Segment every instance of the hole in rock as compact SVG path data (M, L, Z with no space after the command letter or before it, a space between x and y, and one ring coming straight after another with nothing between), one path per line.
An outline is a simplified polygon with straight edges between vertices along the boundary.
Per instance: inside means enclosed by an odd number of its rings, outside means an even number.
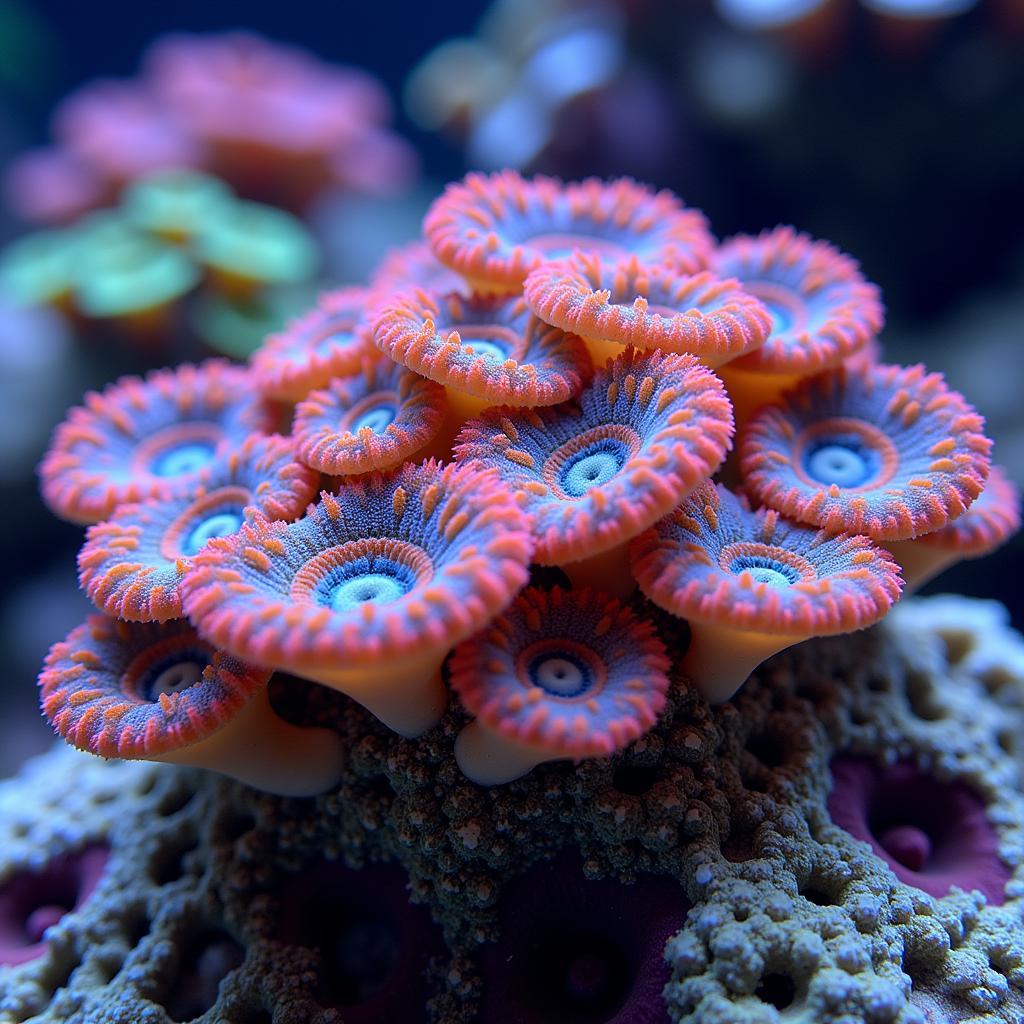
M924 983L927 975L927 962L911 944L905 950L902 965L902 969L910 979L915 990Z
M126 918L125 925L126 941L130 949L137 948L150 932L151 922L144 908L140 906Z
M110 853L104 844L93 844L79 851L54 856L40 871L19 870L0 886L0 966L21 964L39 956L47 950L44 935L47 928L58 923L66 914L81 907L100 881Z
M164 817L172 816L187 806L194 796L194 792L181 788L176 788L163 795L157 803L157 812Z
M255 818L250 813L240 812L229 816L223 825L223 832L226 839L230 842L234 842L255 828L256 824Z
M753 835L749 833L730 834L729 838L721 845L721 851L724 858L731 863L741 863L751 860L757 855L754 848Z
M944 629L937 633L945 648L944 653L945 659L950 666L955 666L959 664L976 648L977 638L974 633L966 630Z
M174 1022L190 1021L206 1013L214 1006L218 997L220 983L230 972L241 965L245 956L243 948L224 929L212 928L187 936L181 947L184 953L176 975L168 987L163 1007Z
M992 696L998 696L999 692L1007 687L1016 687L1018 678L1015 673L1002 666L993 666L978 674L978 680Z
M803 898L816 905L821 906L831 906L836 905L836 900L826 892L812 883L810 883L800 890L800 894Z
M95 969L102 985L109 984L118 973L123 965L123 957L115 956L106 956L95 961Z
M831 763L833 784L827 807L834 823L870 845L904 883L915 886L936 897L944 897L952 885L982 891L990 902L999 905L1004 901L1004 888L1012 873L998 855L999 836L987 815L983 799L965 783L938 779L921 771L912 761L902 761L885 767L867 758L839 754Z
M740 777L745 789L751 792L767 793L771 787L771 777L769 772L756 762L744 758L740 768Z
M151 868L151 876L156 884L161 886L170 884L182 878L186 872L185 860L188 854L195 850L197 844L194 837L185 835L178 837L178 844L169 846L155 855Z
M139 796L147 796L152 792L156 785L157 779L157 771L153 771L141 780L136 791Z
M41 980L41 985L51 997L59 990L66 987L69 983L72 975L81 962L80 958L72 952L57 960L51 973Z
M872 673L868 678L867 683L868 690L874 693L885 693L889 692L891 688L889 680L886 676Z
M396 796L394 788L387 776L382 774L378 774L369 779L366 784L367 791L383 803L390 806Z
M250 1011L250 1012L236 1019L238 1024L273 1024L273 1018L271 1013L264 1009Z
M776 738L766 733L760 733L750 738L745 747L760 763L769 768L779 768L786 760L785 750Z
M621 763L613 771L612 785L616 790L624 794L637 796L645 793L656 783L658 776L658 766L649 766Z
M912 711L915 716L925 721L934 721L946 717L947 711L936 699L935 686L926 674L911 669L906 676L906 695Z
M316 949L321 957L318 998L324 1005L340 1008L346 1024L374 1024L390 1020L413 1024L426 1021L427 982L423 974L433 956L446 956L445 946L425 907L409 903L406 872L397 865L370 865L356 871L338 863L323 861L286 878L281 889L282 916L278 935L283 941Z
M662 956L665 940L683 925L689 908L680 885L668 878L643 875L632 886L611 880L587 881L577 857L563 856L535 866L507 884L499 902L499 939L482 947L479 960L483 987L479 1024L528 1021L532 1024L624 1024L628 1021L660 1021L665 1013L661 992L670 972Z
M792 978L782 973L770 973L763 977L755 993L757 997L763 1002L771 1005L780 1011L784 1010L794 1002L796 987Z

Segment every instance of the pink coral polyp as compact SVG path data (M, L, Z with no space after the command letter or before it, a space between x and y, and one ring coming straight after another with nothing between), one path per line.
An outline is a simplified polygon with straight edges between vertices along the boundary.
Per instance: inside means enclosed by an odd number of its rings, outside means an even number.
M563 564L609 550L641 532L671 510L694 486L714 472L726 455L733 432L731 410L720 380L690 356L629 350L600 370L578 400L552 409L519 410L504 408L490 410L463 430L455 449L458 460L492 466L514 490L522 507L530 513L537 542L536 561L545 564Z
M553 405L577 395L592 371L591 359L579 338L545 324L533 315L522 298L458 294L433 295L419 290L381 303L373 329L373 342L388 356L424 376L490 403L523 406Z
M451 661L451 683L468 711L491 730L556 757L573 758L608 756L642 735L653 725L663 707L668 686L668 657L652 626L619 601L590 590L567 592L557 588L549 593L531 588L522 592L510 608L478 636L458 646Z
M332 378L357 372L370 351L367 309L369 294L365 289L352 287L323 294L314 309L289 323L284 330L271 335L252 356L252 366L258 386L268 398L298 402L316 389L325 387Z
M315 492L320 475L296 461L293 443L285 438L253 436L220 462L202 471L194 489L175 498L119 506L110 520L90 527L78 560L80 584L94 603L105 613L133 621L162 621L182 616L180 583L195 557L211 538L232 535L253 515L289 520L300 516Z
M527 180L512 170L490 175L469 173L462 182L451 184L430 209L424 222L424 236L439 260L468 279L498 290L515 291L521 288L528 273L542 262L569 256L576 249L606 258L621 259L634 255L645 263L660 264L688 274L707 267L713 244L703 213L686 207L669 191L658 192L625 178L604 182L593 178L567 184L541 175Z
M75 157L104 178L120 185L154 169L201 166L205 154L201 143L191 135L172 112L162 107L146 89L134 83L108 80L90 84L65 99L54 114L54 133Z
M545 321L580 335L642 348L691 353L713 367L757 349L766 340L773 320L765 307L734 280L720 280L706 271L688 277L659 266L645 266L635 259L611 264L597 257L578 254L570 261L545 263L530 273L525 284L526 299L535 313Z
M983 419L937 374L928 374L922 366L875 365L856 369L841 368L804 381L778 405L765 406L741 431L738 446L744 485L753 498L798 521L832 530L865 533L877 540L904 540L939 529L960 515L982 492L989 470L990 441L983 435Z
M788 522L771 509L751 510L745 501L720 485L705 483L676 509L635 541L632 548L633 568L642 590L658 605L680 617L783 636L802 637L848 632L880 621L899 596L902 585L898 569L884 551L862 536L833 535Z
M246 142L288 152L309 155L330 150L365 125L389 117L390 110L386 92L372 77L360 71L332 68L299 49L272 43L252 33L238 32L206 37L180 34L163 37L147 54L147 69L157 95L200 138L210 142Z
M442 425L445 401L443 388L386 359L370 359L358 373L333 379L326 389L313 392L295 408L294 430L299 456L308 465L330 475L346 475L390 468L413 456L432 440Z
M825 242L816 241L787 227L780 227L755 237L739 235L723 243L712 258L712 267L719 276L738 279L744 290L762 300L773 320L771 331L764 345L737 361L736 369L801 377L832 368L864 348L880 332L885 319L878 288L864 279L855 261Z
M419 240L391 250L371 278L371 290L383 297L419 288L429 293L437 294L464 291L466 286L463 278L437 260L428 246Z
M126 377L101 392L87 393L84 406L73 408L57 430L39 470L43 499L60 517L86 525L108 517L118 505L146 499L162 499L187 493L197 482L201 471L218 458L226 457L252 433L269 433L273 417L255 393L249 372L215 359L196 366L185 364L173 370L156 370L144 378Z
M991 553L1009 540L1020 529L1021 515L1021 499L1019 491L1001 467L993 465L982 493L966 512L942 529L922 536L919 541L926 546L947 547L956 551L962 558L977 558Z
M161 624L129 623L102 616L92 616L49 652L39 682L42 710L54 729L67 741L82 750L108 757L155 757L202 740L225 725L268 682L269 674L216 651L182 620Z
M477 467L445 466L430 461L385 474L371 474L343 482L336 494L325 493L304 518L293 524L259 521L244 525L234 538L210 541L185 581L185 608L202 633L229 651L243 651L261 664L290 667L294 671L327 665L366 665L382 659L421 654L426 648L450 646L482 626L508 602L524 582L531 549L525 517L495 475Z

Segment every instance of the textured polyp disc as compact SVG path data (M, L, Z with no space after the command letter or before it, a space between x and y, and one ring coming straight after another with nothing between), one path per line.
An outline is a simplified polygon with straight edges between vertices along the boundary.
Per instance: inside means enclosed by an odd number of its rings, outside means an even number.
M39 470L43 497L54 513L78 523L93 523L107 517L119 505L151 498L166 498L188 492L196 484L201 470L255 432L270 432L273 419L255 391L248 371L213 359L197 366L185 364L173 370L156 370L144 378L126 377L101 392L87 394L84 406L73 408L56 432Z
M767 307L773 322L767 341L755 351L737 361L736 369L802 377L834 367L863 348L879 333L885 320L878 288L864 279L855 260L825 242L816 241L785 226L755 236L738 235L722 244L712 259L712 269L720 276L738 279L744 290L758 298Z
M741 431L738 445L744 485L752 497L803 523L868 535L877 540L905 540L941 528L961 514L981 494L989 469L990 442L983 434L983 420L957 392L949 390L940 374L928 374L921 365L909 367L877 365L856 370L838 369L804 381L776 405L765 406Z
M531 548L525 517L496 475L478 468L428 462L418 465L407 464L389 474L370 474L344 481L336 494L323 493L321 501L296 523L256 521L228 540L212 540L196 560L196 569L185 578L185 609L201 631L226 650L242 651L258 663L304 671L378 664L383 659L444 651L482 626L509 602L526 580Z
M158 624L124 622L95 614L49 651L39 682L42 710L56 731L73 746L105 757L144 758L154 757L194 744L222 728L252 696L266 685L270 674L216 651L184 620Z
M565 184L541 175L527 180L512 170L489 175L470 173L463 181L449 185L443 195L434 202L424 221L424 236L440 262L470 279L498 290L519 291L529 271L544 261L567 257L577 250L616 260L636 255L643 263L664 265L689 274L706 267L714 244L703 214L687 207L669 191L657 192L623 177L606 183L595 178Z
M564 564L604 552L637 535L671 510L696 484L710 476L724 459L732 437L732 410L719 378L691 356L629 350L599 371L578 401L549 409L519 410L508 408L491 410L465 427L454 449L460 462L477 460L495 469L514 490L521 506L531 515L537 544L536 561L547 564Z
M524 290L529 307L544 321L583 336L643 348L693 354L712 367L751 352L764 343L773 322L763 303L744 291L736 280L721 280L706 271L686 276L665 268L641 264L635 258L616 264L579 254L571 260L546 263L529 273Z
M368 359L358 373L334 378L325 389L313 392L296 407L293 430L300 458L308 465L328 475L346 475L390 468L413 456L434 438L442 424L445 406L444 388L385 358Z
M617 600L588 589L570 592L555 588L551 593L531 588L521 593L509 609L477 636L458 646L451 661L450 681L468 711L491 730L540 749L551 756L577 758L607 756L636 739L653 725L664 704L668 683L668 657L652 626Z
M356 372L370 350L368 328L368 292L361 288L346 288L322 295L313 310L291 321L283 330L271 335L253 355L251 361L258 385L267 397L298 402L311 391L326 386L332 378Z
M521 297L503 297L459 294L435 295L417 291L382 303L373 327L373 342L392 359L437 382L491 403L527 406L552 405L575 396L593 371L591 360L581 340L537 319Z
M105 613L127 620L162 621L182 616L180 582L193 560L211 538L234 534L246 520L257 514L273 519L291 520L300 516L316 491L320 475L297 461L293 442L286 438L254 436L223 458L203 470L193 490L175 497L119 506L109 520L91 527L78 559L79 581L92 601Z
M882 619L902 590L899 570L887 554L863 536L833 535L786 521L771 509L751 510L746 502L721 486L707 482L694 492L684 503L634 542L631 553L634 572L643 592L657 604L680 617L764 633L798 637L842 633L862 628Z

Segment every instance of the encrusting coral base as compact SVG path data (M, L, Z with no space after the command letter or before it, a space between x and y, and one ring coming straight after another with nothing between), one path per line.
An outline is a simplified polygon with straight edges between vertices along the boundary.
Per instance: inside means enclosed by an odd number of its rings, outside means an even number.
M338 729L346 756L340 786L317 799L281 799L192 768L102 761L61 745L0 786L0 1022L306 1024L523 1022L761 1024L785 1020L841 1024L1011 1024L1024 1016L1024 646L998 604L943 597L905 601L880 626L859 634L809 641L764 663L732 702L713 708L685 685L672 688L667 709L651 732L613 758L547 764L506 786L483 790L464 779L453 758L454 741L467 718L457 706L415 743L402 739L341 693L292 680L270 692L284 718Z

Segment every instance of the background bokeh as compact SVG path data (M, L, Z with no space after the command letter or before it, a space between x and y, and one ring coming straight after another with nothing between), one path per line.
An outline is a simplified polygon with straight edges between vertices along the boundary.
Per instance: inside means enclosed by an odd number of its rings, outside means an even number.
M395 127L419 153L421 174L393 195L326 194L304 214L326 251L323 281L334 285L361 280L387 247L415 236L429 198L469 167L510 165L568 176L630 174L676 190L707 213L718 236L788 222L855 255L887 300L886 359L940 369L987 417L999 460L1019 484L1024 478L1024 208L1019 194L1024 175L1024 4L1019 0L978 0L953 16L910 24L877 15L856 0L790 3L683 0L467 3L236 5L188 0L167 6L0 0L0 159L6 165L18 153L49 141L49 114L63 96L94 78L134 76L143 49L164 32L244 28L309 49L325 61L363 66L383 82L395 102ZM51 429L87 388L192 353L83 340L59 315L15 309L0 295L0 493L2 497L0 631L4 655L0 777L48 740L36 710L34 680L42 656L89 610L74 577L81 530L57 521L38 500L33 470ZM1024 544L1019 538L992 559L958 565L928 589L1000 598L1024 628ZM0 209L0 242L27 229L7 206Z

